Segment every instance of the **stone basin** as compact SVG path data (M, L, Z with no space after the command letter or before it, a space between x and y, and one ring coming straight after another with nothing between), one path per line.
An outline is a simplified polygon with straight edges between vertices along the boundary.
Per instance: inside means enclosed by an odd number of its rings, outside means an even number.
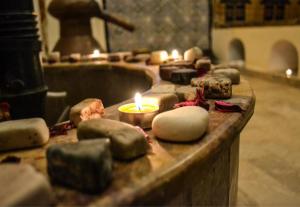
M145 156L129 162L114 161L113 168L113 180L105 191L96 195L89 195L59 186L53 185L53 190L57 199L55 203L59 206L139 206L143 205L192 206L234 206L237 197L239 154L239 142L240 134L254 112L255 96L248 82L242 78L240 85L233 85L233 97L239 100L243 103L245 111L241 113L223 113L215 111L212 100L209 101L211 108L209 112L209 127L207 133L200 139L191 143L181 144L161 141L156 139L151 130L147 131L152 151ZM57 143L77 142L76 129L68 131L67 135L58 136L51 138L48 144L41 148L2 153L0 153L0 160L10 155L22 158L22 162L31 164L47 176L45 152L48 146ZM121 63L117 64L98 66L88 66L81 64L72 66L70 70L76 70L83 71L85 67L98 68L93 70L117 68L121 70L139 70L144 81L150 77L149 85L136 80L136 86L141 86L141 90L147 90L151 84L162 84L158 78L158 66L133 65ZM103 86L104 89L112 88L119 91L103 92L103 94L119 94L122 98L115 96L119 102L132 96L132 91L123 92L124 88L109 82L109 86ZM119 120L117 108L123 103L114 104L114 99L108 98L104 103L113 105L105 109L105 118ZM79 85L82 83L76 82L71 85L70 81L66 81L64 90L74 90L72 85ZM84 95L86 91L79 91L82 86L73 92L75 98L70 100L75 102L82 97L77 96L76 91ZM46 70L46 78L52 77L48 74L58 72L49 66ZM97 93L98 83L85 83L94 85L93 90ZM50 86L54 90L57 83L54 79ZM58 66L62 67L61 71L68 70L66 66ZM60 81L68 80L61 75ZM82 78L81 73L78 72L77 77ZM120 78L114 77L119 81L125 81ZM56 90L63 90L62 86ZM94 80L95 76L90 79ZM95 72L87 72L93 74Z
M46 107L46 120L48 125L52 125L59 121L65 121L66 117L62 114L66 109L65 116L70 107L87 98L98 98L102 100L105 107L106 107L116 104L133 97L135 92L143 92L151 88L155 81L154 74L151 70L145 69L144 67L136 65L120 64L94 63L77 64L75 63L71 64L63 63L62 64L44 65L45 76L45 80L49 90Z

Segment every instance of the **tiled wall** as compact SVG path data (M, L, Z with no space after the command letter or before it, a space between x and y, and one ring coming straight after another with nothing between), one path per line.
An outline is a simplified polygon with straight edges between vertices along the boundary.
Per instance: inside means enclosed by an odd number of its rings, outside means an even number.
M108 25L108 41L111 51L120 51L143 48L147 48L152 50L163 49L170 50L174 48L178 49L182 51L195 45L200 47L203 49L209 49L209 36L210 32L209 25L209 0L105 0L106 7L109 12L120 15L136 25L136 31L131 33L113 25Z

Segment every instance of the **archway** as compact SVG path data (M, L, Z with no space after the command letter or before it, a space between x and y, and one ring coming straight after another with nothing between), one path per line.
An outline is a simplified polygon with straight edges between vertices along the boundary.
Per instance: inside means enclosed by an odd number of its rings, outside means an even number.
M245 61L245 51L244 46L241 40L237 39L234 39L230 42L229 47L229 61Z
M280 73L284 73L289 69L293 70L293 75L297 75L298 71L298 66L299 62L298 57L298 53L296 48L293 44L288 41L284 40L280 40L274 44L271 50L271 53L269 65L269 69L271 72Z

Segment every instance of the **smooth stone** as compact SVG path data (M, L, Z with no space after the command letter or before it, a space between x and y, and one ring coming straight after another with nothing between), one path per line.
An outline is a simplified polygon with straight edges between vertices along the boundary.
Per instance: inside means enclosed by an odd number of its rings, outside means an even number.
M52 192L51 187L48 181L42 174L37 172L32 166L25 164L0 164L0 187L1 185L0 194L0 206L52 206L54 198Z
M203 51L198 47L194 47L184 52L184 60L187 61L191 61L193 62L197 60L197 59L201 59L203 56Z
M231 68L227 68L229 69L219 69L214 71L213 73L219 75L223 75L230 79L231 79L232 84L239 84L240 82L240 74L239 70Z
M206 58L202 58L202 59L197 60L195 64L195 68L198 70L210 71L211 69L211 60Z
M86 99L77 104L71 108L69 118L77 127L80 122L92 119L100 118L103 116L104 112L104 107L101 100L100 99L96 99L90 98L91 99Z
M159 72L160 76L161 79L166 81L170 81L172 77L172 73L175 71L179 70L181 69L175 66L170 66L168 67L164 67L160 68Z
M141 62L144 60L136 56L132 55L125 55L127 56L123 56L125 57L123 58L125 62L130 63L136 63Z
M88 140L70 144L59 144L50 146L47 150L48 173L52 182L58 184L72 188L83 192L92 193L102 192L112 179L112 158L110 150L110 143L109 139L99 139L97 140Z
M192 78L197 77L197 71L194 69L179 69L174 71L173 71L171 75L171 82L177 84L185 85L189 85Z
M151 53L150 59L150 63L153 64L160 64L167 60L168 59L162 59L162 57L167 58L168 58L168 54L167 51L163 50L158 50L160 51L155 51Z
M151 91L151 93L174 93L175 95L176 87L174 84L158 84L160 85L156 85L152 86Z
M69 55L69 62L73 63L78 62L81 60L81 54L79 53L73 53Z
M143 101L144 101L147 103L155 104L159 106L159 113L167 111L173 109L175 104L179 101L177 96L175 94L169 93L164 93L160 94L158 93L156 94L152 94L146 95L143 97Z
M195 87L202 88L200 89L204 91L204 97L208 99L226 99L231 98L232 94L232 84L230 79L222 75L206 75L206 76L199 78L195 78L191 80L191 85Z
M195 100L195 99L197 95L197 89L196 87L188 86L181 86L176 89L176 93L180 101L190 101Z
M196 106L189 106L180 108L171 111L165 112L158 115L154 118L152 125L152 130L155 136L160 139L168 141L183 142L187 142L196 140L202 137L208 128L208 112L204 109L200 107Z
M105 119L94 119L79 123L77 134L79 140L92 139L104 138L108 137L111 141L111 147L112 153L114 158L122 160L130 160L146 154L149 146L144 136L144 134L135 127L129 124L113 120Z
M0 125L0 151L14 150L19 149L42 146L47 143L49 139L49 130L44 120L40 118L33 118L29 119L25 119L1 122Z
M108 57L107 56L109 62L117 62L121 61L121 57L119 55L115 54L109 54Z
M48 59L48 63L51 63L49 64L54 63L60 62L61 57L60 52L54 52L50 53L47 59Z
M175 67L179 69L190 68L194 69L195 67L194 62L192 61L179 60L177 61L173 61L163 64L160 65L160 68L162 68Z

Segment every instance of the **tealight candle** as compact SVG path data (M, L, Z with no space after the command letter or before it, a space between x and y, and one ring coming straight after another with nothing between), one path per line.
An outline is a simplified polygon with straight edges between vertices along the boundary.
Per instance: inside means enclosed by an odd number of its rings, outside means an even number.
M169 57L167 52L165 51L164 51L160 53L160 59L161 63L162 63L168 60Z
M290 68L286 70L286 74L287 78L291 78L291 77L293 73L293 72Z
M92 54L88 55L88 58L91 60L98 61L105 60L108 59L104 57L104 53L102 56L99 50L97 49L95 49Z
M91 55L92 58L99 58L100 56L100 51L97 49L95 49Z
M126 104L121 106L118 108L120 121L121 121L137 126L139 126L144 129L151 128L153 118L157 115L159 110L159 106L157 104L144 102L142 98L141 94L137 93L135 96L135 103Z
M171 58L171 59L176 60L178 60L180 57L178 50L174 49L173 51L172 49Z

